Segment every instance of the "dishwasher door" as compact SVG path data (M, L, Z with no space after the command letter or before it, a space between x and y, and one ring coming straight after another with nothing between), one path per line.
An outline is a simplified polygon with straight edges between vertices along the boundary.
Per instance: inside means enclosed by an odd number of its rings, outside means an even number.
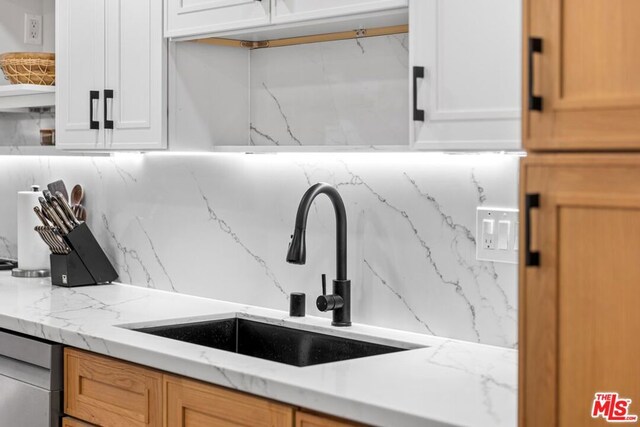
M59 425L58 417L59 413L52 414L52 407L60 402L60 393L52 392L12 378L0 375L0 426L25 427L47 427Z
M60 427L62 412L62 390L63 386L62 351L63 346L59 344L0 329L0 426L23 427Z

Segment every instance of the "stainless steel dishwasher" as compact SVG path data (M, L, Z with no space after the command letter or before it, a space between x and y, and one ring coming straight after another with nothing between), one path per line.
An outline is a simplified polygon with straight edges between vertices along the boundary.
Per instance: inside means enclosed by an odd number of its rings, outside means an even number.
M63 364L62 359L63 349L62 345L38 339L5 330L0 328L0 426L25 427L60 427L62 412Z

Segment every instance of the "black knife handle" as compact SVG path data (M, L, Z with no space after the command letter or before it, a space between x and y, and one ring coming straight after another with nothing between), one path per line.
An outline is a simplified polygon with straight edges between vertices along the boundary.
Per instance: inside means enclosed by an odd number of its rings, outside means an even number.
M531 251L530 244L531 246L531 209L538 208L540 207L540 195L536 193L525 195L525 266L540 266L540 253L537 251Z
M425 118L424 110L417 108L418 95L417 80L424 78L424 67L418 66L414 66L413 69L413 121L419 121L424 122Z
M114 121L109 119L111 117L112 119L112 111L113 105L114 91L109 89L104 89L104 129L114 129ZM108 103L111 99L111 107L110 109Z
M543 43L542 38L534 37L530 37L528 41L528 107L530 111L542 111L543 107L543 98L540 96L533 95L534 87L534 72L533 59L534 53L543 53Z
M94 101L98 101L99 99L99 91L90 91L90 129L94 130L98 130L99 128L99 121L95 120L94 119Z

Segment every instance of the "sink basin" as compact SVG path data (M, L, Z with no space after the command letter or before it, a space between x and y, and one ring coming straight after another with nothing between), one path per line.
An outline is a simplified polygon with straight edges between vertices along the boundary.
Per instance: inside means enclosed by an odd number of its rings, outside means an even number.
M408 349L373 343L275 325L241 318L226 319L184 324L138 328L132 330L222 350L301 367L385 354L407 350Z

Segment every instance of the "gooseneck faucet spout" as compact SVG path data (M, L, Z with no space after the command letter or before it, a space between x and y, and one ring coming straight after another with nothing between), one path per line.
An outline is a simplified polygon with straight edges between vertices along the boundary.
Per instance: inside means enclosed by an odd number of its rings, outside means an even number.
M309 188L305 193L300 202L297 213L294 232L286 257L287 262L302 265L306 263L306 228L308 213L314 199L321 194L327 195L332 203L335 211L336 221L336 278L333 282L333 295L327 295L323 285L323 295L319 296L316 302L317 307L322 311L333 310L333 326L351 326L350 311L350 282L347 278L347 223L345 206L341 197L336 188L326 183L317 183Z

